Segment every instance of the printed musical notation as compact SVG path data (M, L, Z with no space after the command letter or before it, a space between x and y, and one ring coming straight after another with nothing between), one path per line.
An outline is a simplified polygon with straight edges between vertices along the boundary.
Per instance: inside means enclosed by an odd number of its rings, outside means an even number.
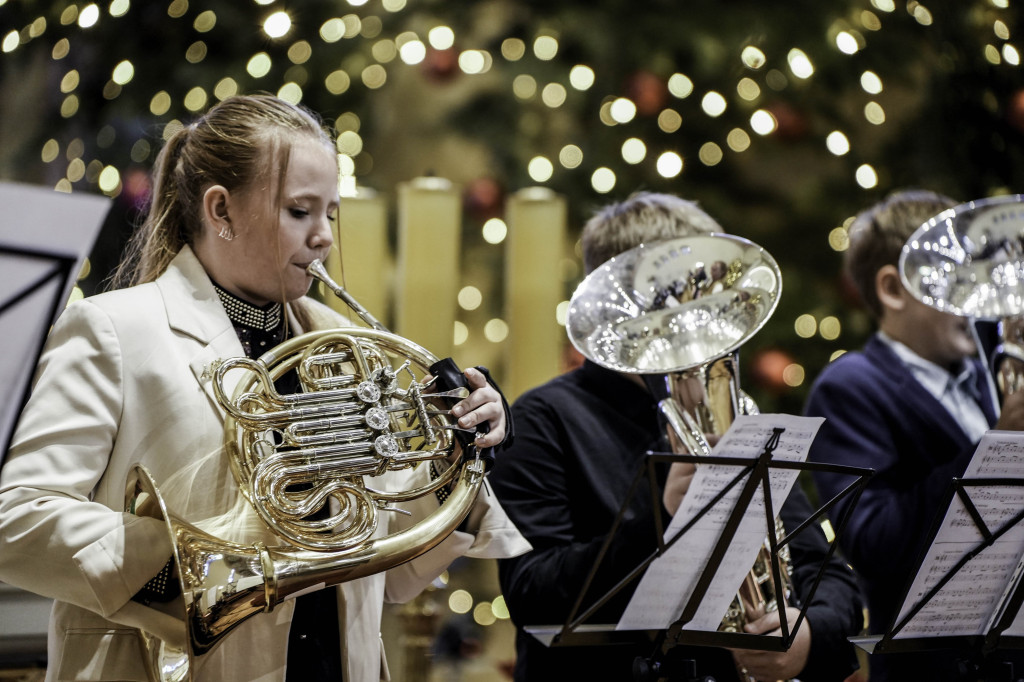
M622 630L666 628L678 619L687 604L737 502L748 474L715 504L661 556L650 564L616 628ZM693 630L716 631L733 598L754 562L767 533L775 530L767 527L763 489L759 487L745 511L724 558L693 618L685 627ZM824 419L776 414L740 416L712 450L712 457L759 458L775 429L784 429L771 456L772 460L805 461L811 442ZM666 531L666 538L672 538L742 472L742 467L706 463L698 467L683 502ZM768 480L775 512L781 507L797 478L798 470L769 470Z
M1019 582L1024 566L1024 522L1007 527L1024 509L1024 486L992 482L986 485L972 485L970 481L980 479L1024 479L1024 433L990 430L982 439L963 477L965 491L987 531L994 534L1006 529L994 542L964 564L907 622L893 638L982 635L991 630L1003 612L1004 602ZM955 567L984 542L985 534L960 497L955 495L902 606L897 623L902 622ZM1019 613L1015 622L1004 634L1024 635L1024 625Z

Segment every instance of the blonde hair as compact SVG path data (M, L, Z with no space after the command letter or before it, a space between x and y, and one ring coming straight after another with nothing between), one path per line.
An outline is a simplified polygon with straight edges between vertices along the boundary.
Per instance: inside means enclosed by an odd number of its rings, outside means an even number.
M589 273L611 258L643 243L672 238L723 231L719 224L695 203L670 194L637 192L621 202L608 205L597 211L585 224L582 235L582 249L585 272Z
M169 138L156 158L150 206L147 217L130 239L123 258L109 280L110 289L156 280L183 246L192 244L202 229L201 213L204 190L213 185L222 185L229 191L236 191L270 176L276 167L279 188L270 198L278 203L285 170L288 164L292 142L300 135L307 135L333 149L332 137L313 112L270 95L243 95L226 98L195 122L177 131Z
M882 201L860 212L856 217L848 230L849 245L844 255L844 265L846 273L853 283L869 312L877 319L881 317L882 307L877 294L875 280L878 272L884 265L897 265L903 246L916 229L933 217L958 203L954 199L931 191L912 189L893 192Z

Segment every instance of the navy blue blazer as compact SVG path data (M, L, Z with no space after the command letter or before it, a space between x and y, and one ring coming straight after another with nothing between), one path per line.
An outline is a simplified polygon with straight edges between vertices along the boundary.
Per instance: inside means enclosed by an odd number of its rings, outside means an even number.
M826 418L809 451L811 461L866 467L875 471L840 538L840 547L859 575L869 606L869 631L883 633L891 626L909 581L915 573L952 478L962 475L976 447L949 413L915 378L893 351L875 335L860 352L848 352L826 367L812 386L804 414ZM974 359L979 402L991 426L997 420L983 365ZM840 474L815 474L815 481L823 501L832 498L853 480ZM880 672L887 664L871 656L872 680L904 678L883 676ZM830 516L838 521L850 504L845 500Z

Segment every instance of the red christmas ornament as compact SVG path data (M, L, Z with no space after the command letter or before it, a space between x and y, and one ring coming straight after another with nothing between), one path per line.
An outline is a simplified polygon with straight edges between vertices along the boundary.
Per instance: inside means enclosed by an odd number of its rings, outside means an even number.
M454 47L442 50L429 49L424 59L421 63L421 68L428 79L438 83L452 80L458 74L458 55Z
M790 355L780 349L764 349L756 352L752 359L750 367L750 373L755 384L777 393L785 392L789 388L784 379L784 372L789 365L793 364L794 360Z
M504 190L498 181L489 177L475 179L467 183L463 192L463 202L464 210L471 219L481 222L501 214L504 201Z
M1015 92L1010 98L1007 104L1006 111L1006 117L1008 124L1020 132L1024 132L1024 88Z
M848 273L844 272L839 279L839 292L846 307L856 309L865 307L864 303L855 283Z
M639 71L632 74L627 81L626 88L627 97L634 102L637 108L637 113L642 116L648 116L657 115L665 106L668 93L666 83L658 76L648 71Z
M783 140L794 141L804 137L808 133L809 125L804 114L785 101L778 101L766 106L766 110L775 118L777 125L775 136Z
M132 167L124 172L122 176L122 190L119 199L135 210L144 210L149 203L152 186L150 175L145 169L138 167Z

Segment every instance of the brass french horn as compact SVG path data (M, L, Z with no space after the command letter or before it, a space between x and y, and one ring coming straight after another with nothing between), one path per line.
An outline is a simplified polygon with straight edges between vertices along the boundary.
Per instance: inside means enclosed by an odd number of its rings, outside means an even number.
M225 446L239 488L280 543L244 545L219 539L172 515L148 471L137 465L126 483L126 509L163 520L171 536L183 598L183 631L178 642L141 632L152 677L161 682L191 681L196 659L209 652L240 623L304 592L381 572L424 554L454 531L471 510L484 477L484 462L463 456L456 464L448 465L455 448L453 432L459 430L442 401L468 396L467 388L432 392L429 369L438 359L417 344L387 331L358 304L349 304L373 329L358 327L309 332L273 348L258 359L239 358L222 361L214 375L215 394L226 411ZM437 511L404 531L385 537L373 536L381 513L405 513L400 504L451 485L451 493ZM438 476L418 489L397 492L372 488L366 478L416 466L434 466ZM299 376L302 392L282 395L274 389L274 380L294 369ZM335 292L344 292L316 261L309 271ZM228 372L243 372L231 396L223 387Z
M668 397L658 403L673 451L709 456L712 451L705 434L723 435L738 414L757 414L757 406L739 387L738 349L762 328L776 308L781 289L781 272L771 255L753 242L731 235L713 234L672 239L639 246L616 256L590 273L573 294L565 320L570 340L583 356L606 368L630 374L664 375ZM787 555L779 553L784 585L774 586L771 576L770 551L764 548L722 621L720 631L740 632L749 618L748 606L763 612L779 609L789 591ZM783 530L778 522L775 529L777 537Z
M1000 341L992 356L990 369L1001 395L1012 393L1024 386L1024 195L1016 194L968 202L943 211L920 226L903 245L898 265L903 286L919 300L935 309L971 319L997 321Z

